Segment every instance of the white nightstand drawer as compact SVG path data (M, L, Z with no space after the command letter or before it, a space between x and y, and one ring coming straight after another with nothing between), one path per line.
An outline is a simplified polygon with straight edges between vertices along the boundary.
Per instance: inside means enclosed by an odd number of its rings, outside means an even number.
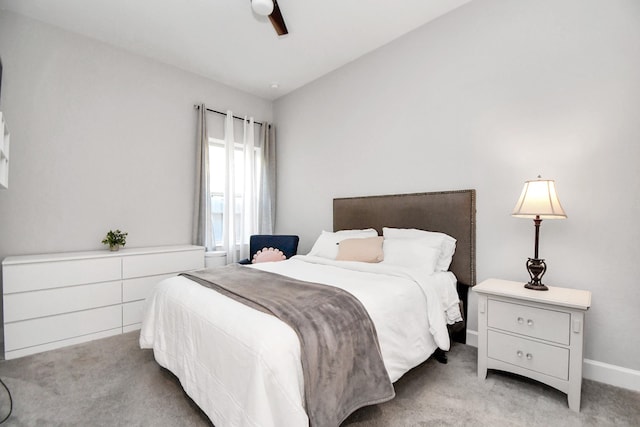
M569 354L568 349L540 343L493 331L488 331L488 357L528 369L564 380L568 380Z
M570 328L570 314L566 312L548 310L517 304L489 299L488 322L489 327L503 330L523 335L566 345L570 344L569 340Z

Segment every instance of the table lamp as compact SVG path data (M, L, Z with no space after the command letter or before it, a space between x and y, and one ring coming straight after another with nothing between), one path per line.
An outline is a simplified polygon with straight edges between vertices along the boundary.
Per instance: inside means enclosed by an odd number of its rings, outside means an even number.
M520 218L532 218L534 222L535 232L535 245L534 258L528 258L526 266L530 276L530 280L525 286L525 288L543 291L549 288L542 283L542 278L547 268L544 259L539 259L538 246L539 248L539 232L541 223L543 219L563 219L567 218L558 198L554 180L544 180L538 175L538 179L525 182L521 195L513 211L512 216Z

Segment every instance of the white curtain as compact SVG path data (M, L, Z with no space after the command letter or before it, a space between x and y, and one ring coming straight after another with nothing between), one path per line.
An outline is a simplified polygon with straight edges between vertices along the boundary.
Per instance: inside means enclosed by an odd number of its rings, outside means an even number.
M254 138L254 118L244 118L242 137L237 139L234 134L234 119L231 111L227 111L224 130L225 150L225 181L223 227L223 233L224 249L227 254L227 263L234 263L249 256L249 245L250 235L258 233L257 218L257 178L255 170L256 160L256 152ZM241 147L236 147L235 141L242 141Z
M276 185L275 132L274 127L266 122L261 124L259 140L256 144L255 125L252 117L246 117L240 122L235 120L231 111L227 111L222 122L213 121L208 123L205 105L200 105L198 113L197 148L197 179L195 189L195 201L193 235L194 244L205 246L207 250L222 250L226 253L228 264L249 257L249 246L250 236L254 234L272 234L275 226ZM214 144L211 153L211 165L209 155L210 143ZM221 230L220 235L214 236L214 230ZM213 137L209 141L209 133Z
M249 251L249 245L250 235L258 233L257 219L258 215L257 191L256 156L254 134L254 119L250 117L248 121L245 116L243 126L244 131L243 146L244 172L243 209L243 220L240 232L242 239L240 250L240 259L248 258L250 254Z

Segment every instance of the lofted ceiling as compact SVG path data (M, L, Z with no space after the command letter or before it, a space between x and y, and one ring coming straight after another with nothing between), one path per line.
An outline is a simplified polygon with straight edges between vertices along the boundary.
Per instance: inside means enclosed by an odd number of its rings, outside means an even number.
M270 100L278 98L432 20L471 0L277 0L290 34L278 37L268 19L253 13L249 0L0 0L0 9L6 9L186 70Z

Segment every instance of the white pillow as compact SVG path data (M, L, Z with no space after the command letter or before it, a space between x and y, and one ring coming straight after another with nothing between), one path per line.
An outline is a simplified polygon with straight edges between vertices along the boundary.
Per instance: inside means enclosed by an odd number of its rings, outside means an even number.
M385 239L383 245L384 259L381 263L391 265L414 268L420 268L432 273L435 271L437 262L441 253L439 249L431 246L431 242L425 239Z
M416 229L404 229L383 227L383 234L386 239L426 239L432 247L440 250L440 256L436 264L435 271L448 271L450 265L456 248L456 239L444 233L438 232L433 232Z
M308 255L321 257L335 260L338 254L338 243L344 239L359 238L377 237L378 233L375 229L371 228L370 229L358 230L343 230L335 232L322 231L321 235L317 239Z

